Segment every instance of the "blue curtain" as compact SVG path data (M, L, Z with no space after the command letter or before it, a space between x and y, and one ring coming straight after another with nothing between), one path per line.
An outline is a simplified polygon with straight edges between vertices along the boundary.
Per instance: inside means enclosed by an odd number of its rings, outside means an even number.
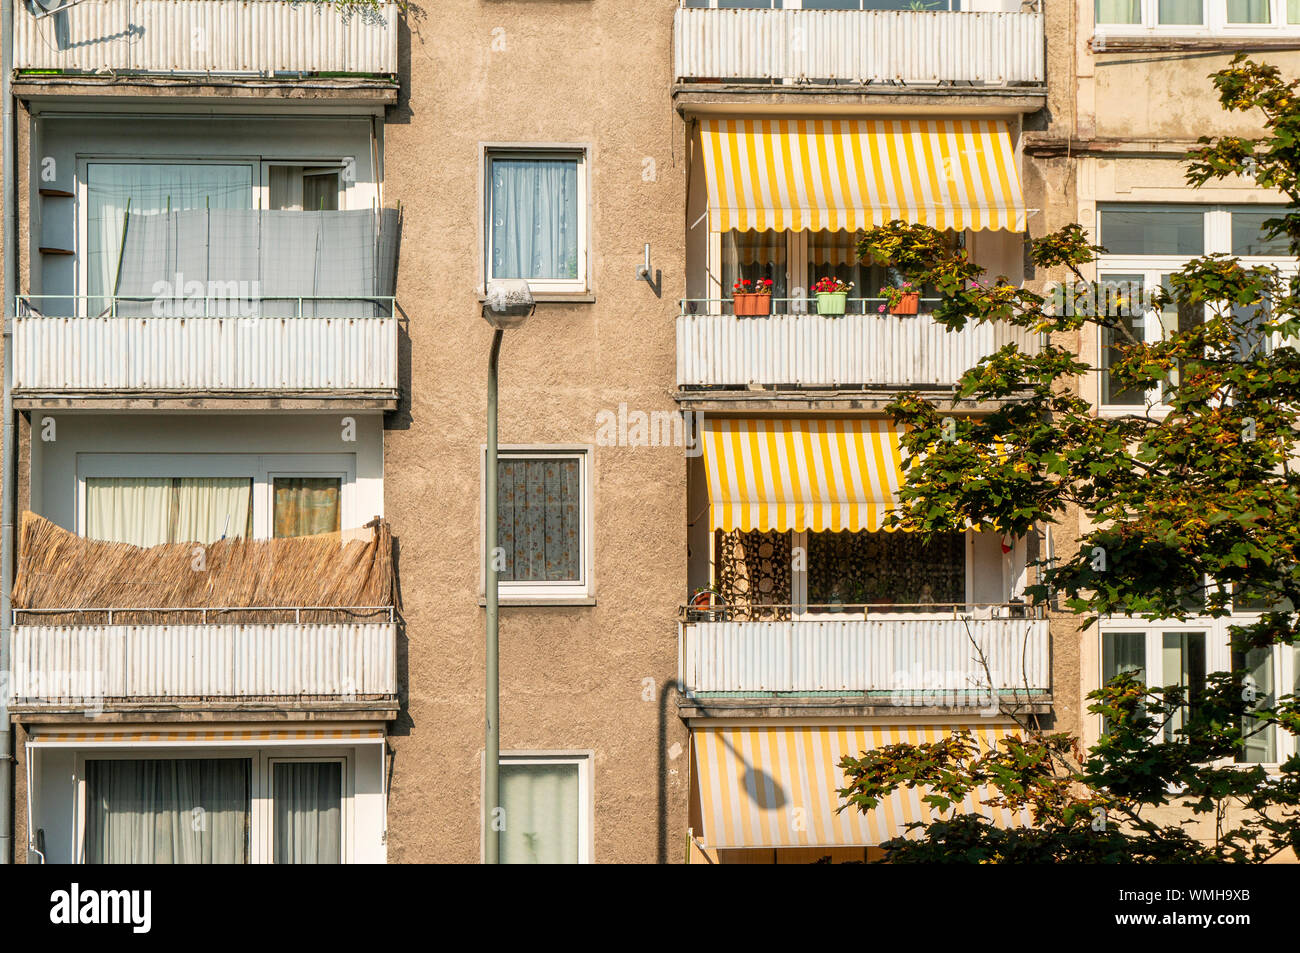
M492 276L497 278L578 279L578 235L577 160L571 159L496 158L492 160L492 211L491 236Z

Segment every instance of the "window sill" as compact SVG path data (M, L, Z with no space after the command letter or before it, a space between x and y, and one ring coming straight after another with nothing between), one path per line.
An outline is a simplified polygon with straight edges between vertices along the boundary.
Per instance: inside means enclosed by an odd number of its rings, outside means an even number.
M593 292L579 292L565 293L555 292L551 293L545 292L535 292L533 296L536 304L570 304L595 303L596 298ZM486 303L486 295L478 294L477 299L480 304Z
M1276 31L1252 33L1213 34L1208 32L1181 34L1158 33L1149 31L1136 31L1129 33L1094 33L1088 45L1093 54L1153 51L1218 51L1229 52L1268 49L1300 49L1300 32L1280 33Z
M589 607L598 605L594 596L561 596L551 597L529 596L512 596L500 595L498 601L499 607L554 607L558 606ZM480 594L478 604L481 608L486 608L486 598Z

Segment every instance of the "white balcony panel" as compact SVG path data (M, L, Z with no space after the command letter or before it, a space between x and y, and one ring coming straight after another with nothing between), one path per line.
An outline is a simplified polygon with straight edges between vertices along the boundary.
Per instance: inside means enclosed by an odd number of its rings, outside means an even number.
M384 622L333 624L84 625L21 625L13 627L11 701L16 704L55 704L85 699L292 699L301 696L347 700L360 696L396 696L396 625Z
M684 623L681 628L681 663L687 692L976 692L992 678L994 689L1048 691L1050 664L1047 620L1012 619L920 620L894 618L804 621ZM979 653L987 660L987 673Z
M110 71L142 73L220 73L327 72L394 75L397 71L398 8L395 3L384 3L373 12L346 14L331 3L279 0L87 0L64 12L36 19L24 4L15 5L14 64L17 69L47 69L79 72Z
M34 393L237 392L257 393L337 391L392 394L397 390L397 323L394 317L336 318L283 318L65 317L25 316L14 319L14 389Z
M1035 333L1011 326L995 324L971 325L956 333L927 316L849 315L839 317L804 314L743 318L726 315L681 315L677 325L677 386L732 386L790 384L808 387L865 386L949 386L957 382L963 372L1004 345L1015 342L1025 351L1033 354L1039 341Z
M986 85L1041 84L1045 82L1043 20L1041 13L977 12L931 12L695 9L679 8L675 15L674 45L676 78L683 83L703 79L737 82L774 81L902 82L908 84L963 82Z

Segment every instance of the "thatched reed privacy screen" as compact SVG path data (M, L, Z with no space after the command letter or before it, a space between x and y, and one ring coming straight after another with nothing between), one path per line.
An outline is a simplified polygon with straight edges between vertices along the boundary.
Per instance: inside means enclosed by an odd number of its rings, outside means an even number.
M52 624L241 622L245 621L314 622L387 620L396 592L392 560L392 538L385 521L375 521L359 539L356 532L267 540L229 539L210 544L181 543L144 547L84 539L33 513L24 512L21 522L19 558L12 600L20 620ZM66 610L33 612L23 618L23 610Z

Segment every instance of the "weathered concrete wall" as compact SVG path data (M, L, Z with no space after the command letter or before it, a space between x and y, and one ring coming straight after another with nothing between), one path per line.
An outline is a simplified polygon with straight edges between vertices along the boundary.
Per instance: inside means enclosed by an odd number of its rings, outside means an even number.
M406 395L386 434L386 511L401 544L400 567L406 634L402 663L408 704L394 728L389 860L475 862L479 859L484 679L484 612L479 606L481 471L489 329L479 316L482 143L565 143L589 147L593 302L543 305L522 329L506 333L501 359L500 440L512 444L594 444L599 410L673 410L674 317L684 286L685 136L669 100L672 4L490 4L457 0L410 19L409 50L403 40L403 94L385 126L385 201L406 209L397 295L411 318ZM595 606L504 607L501 614L501 748L594 751L594 859L599 862L679 860L685 828L686 736L668 687L676 672L675 607L686 598L686 464L680 448L594 448ZM647 241L662 282L660 293L633 277Z

